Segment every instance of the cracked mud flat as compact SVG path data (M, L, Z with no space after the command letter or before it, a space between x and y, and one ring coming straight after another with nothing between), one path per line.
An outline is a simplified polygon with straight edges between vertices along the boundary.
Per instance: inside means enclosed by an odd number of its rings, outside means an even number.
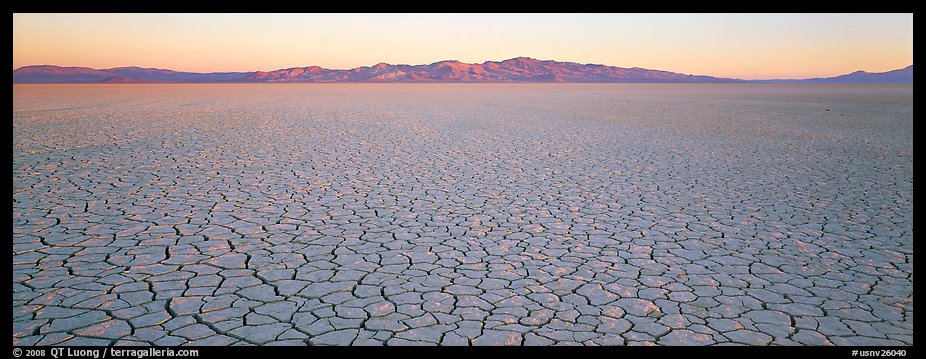
M913 345L912 86L466 84L315 85L197 85L13 86L13 345L698 345Z

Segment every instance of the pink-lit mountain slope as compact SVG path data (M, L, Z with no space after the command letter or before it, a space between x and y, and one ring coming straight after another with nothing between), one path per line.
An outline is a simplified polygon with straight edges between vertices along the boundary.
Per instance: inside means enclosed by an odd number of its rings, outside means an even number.
M314 66L283 69L272 71L211 73L196 73L157 69L130 67L106 69L95 69L83 67L61 67L49 65L28 66L13 70L13 83L132 83L155 82L191 83L200 82L266 82L270 83L291 82L321 83L328 82L736 82L741 80L680 74L672 72L637 68L625 68L593 64L583 64L519 57L498 62L489 61L478 64L470 64L457 61L442 61L424 65L395 65L383 63L372 66L343 70L333 70Z
M256 82L734 82L740 80L679 74L673 72L636 68L624 68L592 64L580 64L571 62L545 61L524 57L519 57L498 62L489 61L478 64L470 64L452 60L423 65L395 65L383 63L367 67L360 67L348 70L328 70L316 66L299 68L292 68L266 72L258 72L245 76L245 80Z
M50 65L26 66L13 71L13 83L318 83L341 82L572 82L579 83L612 82L675 83L736 82L769 82L912 83L913 67L880 73L871 73L862 71L835 77L798 80L758 80L752 81L696 75L689 75L666 71L557 61L519 57L501 61L489 61L477 64L451 60L422 65L397 65L381 63L375 65L344 70L333 70L315 66L290 68L271 71L194 73L151 68L125 67L106 69L96 69L84 67L62 67Z

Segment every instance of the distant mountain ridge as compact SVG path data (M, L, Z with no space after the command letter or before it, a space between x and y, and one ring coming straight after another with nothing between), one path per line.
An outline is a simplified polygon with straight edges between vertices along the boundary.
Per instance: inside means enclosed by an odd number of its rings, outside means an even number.
M862 71L858 71L848 74L826 78L817 78L790 80L766 80L761 82L773 82L792 83L796 82L805 83L913 83L913 65L900 69L877 73Z
M425 65L396 65L381 63L373 66L356 68L348 70L328 70L315 66L309 67L284 69L267 72L259 72L246 76L246 80L261 82L737 82L742 80L682 74L665 71L636 68L624 68L593 64L580 64L571 62L545 61L524 57L519 57L498 62L490 60L480 64L463 63L453 60L441 61Z
M210 73L203 73L181 72L170 70L152 68L130 67L122 67L107 69L96 69L84 67L63 67L51 65L24 66L13 71L13 83L145 83L168 82L179 83L214 82L226 82L241 79L248 73L244 72Z
M321 83L344 82L556 82L583 83L707 83L762 82L912 82L912 65L907 68L883 73L870 73L862 71L832 78L797 80L774 80L754 81L698 75L683 74L667 71L638 68L626 68L596 64L584 64L535 59L527 57L519 57L501 61L487 61L480 64L449 60L421 65L396 65L384 63L345 70L326 69L318 66L288 68L271 71L195 73L152 68L124 67L105 69L96 69L84 67L65 67L50 65L25 66L13 71L13 83Z
M123 67L108 69L97 69L82 67L62 67L50 65L26 66L13 71L13 83L130 83L159 82L186 83L222 82L241 83L277 83L294 82L317 83L344 82L741 82L742 80L683 74L666 71L556 61L519 57L498 62L490 61L479 64L470 64L452 60L423 65L396 65L383 63L346 70L332 70L316 66L291 68L269 71L210 73L195 73L151 68Z

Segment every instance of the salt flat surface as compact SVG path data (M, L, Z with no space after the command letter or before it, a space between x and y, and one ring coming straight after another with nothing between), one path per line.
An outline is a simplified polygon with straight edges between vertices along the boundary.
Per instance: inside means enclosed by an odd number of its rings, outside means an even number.
M586 344L913 345L912 86L566 84L315 84L307 85L13 85L13 345L85 344L224 345L545 345Z

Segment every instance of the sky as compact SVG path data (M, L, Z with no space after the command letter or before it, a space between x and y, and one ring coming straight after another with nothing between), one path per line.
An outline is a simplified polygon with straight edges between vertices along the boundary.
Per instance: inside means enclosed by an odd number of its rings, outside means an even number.
M688 74L747 79L779 79L835 76L860 70L880 72L906 67L913 63L913 14L541 14L13 14L13 69L29 65L82 66L96 68L137 66L196 72L263 71L315 65L331 69L346 69L385 62L392 64L425 64L445 60L479 63L523 56L540 59L664 70Z

